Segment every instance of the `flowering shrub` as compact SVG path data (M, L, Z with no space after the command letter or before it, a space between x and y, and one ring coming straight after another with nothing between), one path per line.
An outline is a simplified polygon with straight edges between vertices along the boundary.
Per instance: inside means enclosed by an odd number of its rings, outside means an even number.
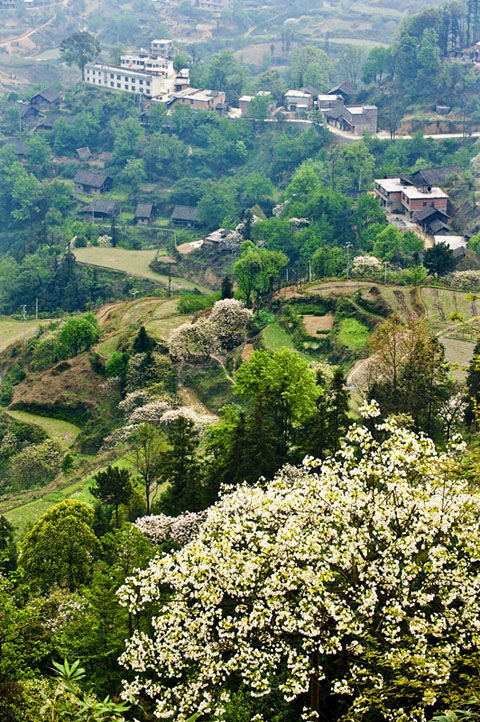
M133 410L128 419L128 423L134 425L138 425L142 423L148 423L156 425L160 424L165 413L169 408L169 405L164 401L153 400L148 403Z
M52 480L60 470L61 456L61 450L57 443L49 438L40 444L32 445L28 446L11 458L10 463L9 476L15 488L22 489L30 488L45 484Z
M358 256L354 258L352 265L352 272L355 277L370 276L382 271L382 264L380 260L373 256Z
M118 408L125 414L128 415L138 407L146 405L150 401L151 396L148 392L141 390L135 390L135 391L128 393L122 401L118 404Z
M171 355L176 358L183 358L206 357L220 350L229 350L240 344L243 338L246 325L252 316L252 312L245 308L243 302L232 299L225 299L216 302L209 317L198 319L192 323L183 324L172 332L169 339L169 350Z
M388 420L371 431L364 425L352 426L339 453L322 463L307 457L300 468L285 466L272 481L229 490L210 511L197 536L181 550L155 558L146 569L129 578L118 593L122 604L134 613L155 602L161 612L152 618L153 636L135 631L120 661L137 676L124 684L124 694L146 695L155 700L155 717L184 722L194 713L220 720L229 695L228 680L240 680L255 698L279 691L288 702L310 691L310 708L305 709L303 719L318 719L319 699L338 696L345 720L382 719L400 722L420 722L446 687L459 659L476 650L480 628L480 538L478 531L480 500L451 474L454 453L464 447L456 440L448 454L438 454L432 441ZM369 426L375 425L379 410L374 401L363 409Z
M449 286L456 289L465 290L480 290L480 271L472 270L468 270L466 271L456 271L446 275L442 280Z
M165 541L173 541L181 545L188 543L198 534L200 528L206 517L206 512L186 512L176 517L171 517L163 514L152 516L147 516L137 519L135 523L136 528L140 531L152 542L156 544L160 544Z

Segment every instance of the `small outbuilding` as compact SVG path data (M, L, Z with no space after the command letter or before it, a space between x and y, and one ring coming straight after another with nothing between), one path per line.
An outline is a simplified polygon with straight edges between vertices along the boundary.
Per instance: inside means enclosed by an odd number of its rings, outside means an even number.
M153 219L153 205L150 203L138 202L136 207L134 219L136 224L137 225L149 226Z
M84 161L88 160L91 156L92 154L88 146L84 147L76 148L75 153L77 159Z

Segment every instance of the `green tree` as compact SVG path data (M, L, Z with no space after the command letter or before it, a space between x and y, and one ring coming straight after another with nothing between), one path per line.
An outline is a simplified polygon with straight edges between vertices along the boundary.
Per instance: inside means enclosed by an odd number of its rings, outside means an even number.
M130 197L135 197L138 193L140 186L144 183L147 178L145 167L145 161L141 158L129 158L127 161L125 166L119 175L120 180L126 187L127 185Z
M113 505L115 512L115 516L116 526L119 527L119 515L118 510L120 505L128 502L133 493L133 488L130 478L130 474L127 469L122 469L109 465L105 471L100 472L94 476L95 485L90 488L90 493L105 504Z
M272 354L262 351L254 351L248 363L241 366L235 374L234 392L237 397L253 405L262 400L263 413L268 414L276 429L285 461L293 436L294 426L301 423L313 412L317 395L315 374L308 368L308 362L286 349L282 349Z
M144 133L144 131L138 119L133 117L127 117L115 131L115 138L112 159L115 164L120 165L126 164L129 159L140 160L136 158L137 150L137 146ZM138 174L139 165L134 166Z
M132 345L132 349L135 354L146 353L153 350L156 344L154 339L150 336L148 334L144 326L142 325L139 330L134 340Z
M98 41L94 35L86 31L80 31L73 34L62 40L60 47L61 58L69 65L77 65L81 71L83 76L83 70L85 65L99 54L101 49Z
M240 257L234 265L233 272L237 281L238 293L249 306L253 296L257 301L273 292L275 281L279 279L280 270L285 266L288 261L287 255L279 251L273 251L256 247L251 241L246 241L242 244Z
M101 331L96 316L92 313L88 313L81 317L74 317L67 320L61 330L58 339L56 350L58 358L67 358L72 356L76 356L80 353L87 350L99 339Z
M311 85L322 90L326 90L329 84L329 68L327 55L320 49L314 46L297 47L291 54L290 59L289 77L291 82L295 88L301 88L307 85Z
M26 578L43 592L48 591L54 584L72 591L89 579L95 559L99 552L99 544L92 529L93 519L93 509L82 502L71 500L66 500L54 506L42 515L26 534L23 540L19 564L24 571Z
M165 435L149 423L142 423L135 432L132 437L133 452L132 456L133 466L142 483L144 491L146 504L146 515L150 514L151 504L157 493L159 483L162 477L163 456L167 448Z
M169 486L162 496L160 503L161 510L165 513L174 516L186 511L196 511L205 507L205 502L201 480L201 468L197 456L197 451L200 435L192 420L180 414L177 418L168 423L167 436L169 446L162 455L162 478Z
M248 109L248 116L255 119L259 121L263 121L267 118L270 105L271 105L272 101L271 95L269 93L265 94L258 94L254 96L250 102Z
M17 565L17 552L14 537L14 528L4 515L0 515L0 571L4 576L4 574L15 570Z
M344 249L340 247L336 246L331 247L327 246L322 246L315 251L311 259L312 269L315 275L320 278L327 277L333 277L340 276L346 267L346 258Z
M456 261L453 252L447 244L442 242L435 244L432 248L428 248L425 252L424 257L423 264L429 272L438 276L442 276L453 271L456 265Z

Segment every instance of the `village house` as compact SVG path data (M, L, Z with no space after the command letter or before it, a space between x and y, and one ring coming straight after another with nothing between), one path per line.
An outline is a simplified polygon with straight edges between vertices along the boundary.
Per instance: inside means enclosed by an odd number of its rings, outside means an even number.
M16 102L8 104L7 108L16 108L18 112L19 116L19 121L20 131L23 127L27 126L31 127L37 123L40 117L39 111L34 107L29 104L22 101L16 101Z
M188 105L194 110L215 110L220 105L225 105L226 101L226 96L225 92L206 89L202 90L193 88L187 88L187 89L174 93L171 100L170 105L174 106L175 104Z
M39 123L36 126L36 130L47 130L49 131L54 129L55 123L63 116L58 113L48 113L45 117L41 119Z
M301 115L305 115L313 109L313 98L311 94L300 90L289 90L284 94L285 108L288 111L293 112L300 116Z
M192 206L182 205L176 205L171 215L171 220L174 225L179 226L183 226L192 227L198 225L200 225L197 216L196 208Z
M77 159L84 161L88 160L91 156L92 155L89 147L87 146L85 147L81 147L76 149L75 152Z
M357 90L357 88L354 84L349 81L343 81L342 83L336 86L327 92L330 95L341 95L343 99L344 103L349 104L350 99Z
M466 255L467 251L467 243L466 239L462 236L454 235L435 235L434 237L435 245L442 243L448 246L452 250L454 257L458 259L462 258Z
M444 212L432 206L427 206L419 210L418 210L413 213L413 220L420 226L424 233L431 235L448 234L450 217Z
M113 182L111 176L99 174L88 170L79 170L73 179L74 186L76 191L87 194L98 195L108 191L112 188Z
M136 208L134 216L135 225L149 226L153 219L153 205L150 203L138 202Z
M342 95L330 94L318 94L315 103L315 108L323 112L336 108L341 108L343 112L344 105L344 101Z
M36 93L30 99L30 105L38 110L45 112L51 112L58 108L62 99L60 92L55 87L49 87Z
M228 6L230 0L195 0L195 6L202 10L205 10L213 12L220 12Z
M94 199L91 203L77 211L84 217L84 221L92 220L93 221L103 221L115 218L118 214L120 210L119 205L116 201L104 199Z
M375 179L375 195L380 201L383 208L388 212L406 213L411 218L415 217L413 213L429 206L438 209L446 214L447 210L448 198L447 194L439 187L430 187L430 190L422 190L406 180L399 177L394 178Z
M202 240L202 246L205 247L215 248L219 252L233 251L238 247L241 241L240 233L236 230L220 228L205 236Z

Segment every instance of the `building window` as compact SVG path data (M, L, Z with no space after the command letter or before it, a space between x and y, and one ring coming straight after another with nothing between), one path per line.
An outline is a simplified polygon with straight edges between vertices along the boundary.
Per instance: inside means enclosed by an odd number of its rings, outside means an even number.
M114 74L112 72L110 75L111 80L112 79L114 78Z
M117 88L121 88L121 84L117 82Z
M121 78L121 76L117 74L116 78L117 76L117 80L120 80Z
M426 207L427 205L427 203L425 202L423 202L423 207Z
M110 83L111 88L112 87L114 87L114 83L112 80Z

